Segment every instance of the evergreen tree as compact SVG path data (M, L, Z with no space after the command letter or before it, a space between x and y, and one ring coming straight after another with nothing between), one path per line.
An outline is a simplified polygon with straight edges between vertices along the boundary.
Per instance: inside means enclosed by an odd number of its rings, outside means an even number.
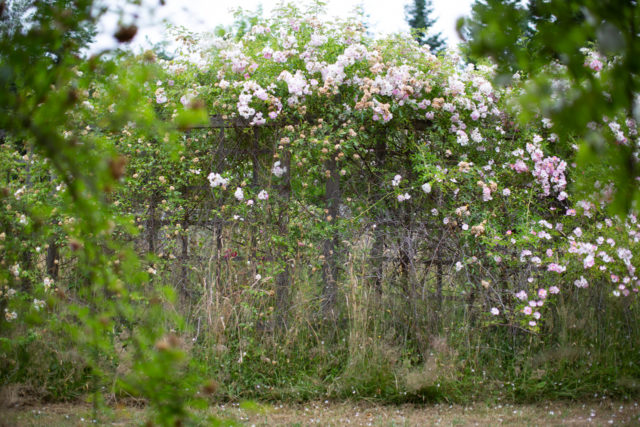
M433 8L431 0L413 0L412 4L406 5L406 20L412 29L415 39L422 45L429 45L432 52L436 53L446 49L446 43L440 32L429 35L430 30L438 19L432 18Z

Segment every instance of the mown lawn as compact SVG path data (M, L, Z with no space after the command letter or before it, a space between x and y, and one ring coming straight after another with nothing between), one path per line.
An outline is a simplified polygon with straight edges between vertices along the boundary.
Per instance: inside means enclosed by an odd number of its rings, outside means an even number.
M265 405L262 410L246 409L235 403L219 404L211 407L210 413L222 418L235 421L237 425L264 426L280 425L293 426L319 425L326 426L410 426L433 425L575 425L640 425L640 407L637 401L613 401L606 398L585 403L571 402L546 402L526 405L500 404L490 405L482 403L465 406L447 404L384 406L360 402L311 402L304 404L285 404ZM0 425L5 426L63 426L98 425L121 426L140 425L146 422L148 413L146 409L137 407L115 406L101 413L97 420L93 419L91 407L87 405L69 404L37 406L4 409Z

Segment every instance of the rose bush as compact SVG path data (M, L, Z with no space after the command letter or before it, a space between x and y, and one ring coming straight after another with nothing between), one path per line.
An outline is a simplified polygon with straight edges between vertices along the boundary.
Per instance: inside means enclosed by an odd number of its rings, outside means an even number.
M151 282L171 285L181 296L178 306L187 316L187 325L177 325L178 333L191 340L193 353L208 363L215 348L221 362L216 371L229 388L245 390L253 381L275 387L297 368L311 376L306 355L313 354L326 378L348 378L339 368L359 366L355 357L373 342L402 343L401 358L411 365L428 365L440 334L446 336L451 346L464 341L457 358L460 375L473 375L486 359L476 356L479 348L508 345L511 379L528 351L545 351L572 341L585 351L608 329L610 316L627 319L629 341L618 343L624 352L638 340L636 326L629 321L637 312L640 227L634 212L624 218L606 215L615 190L610 182L596 182L587 190L574 187L575 177L595 173L575 166L575 140L558 137L557 125L541 115L519 125L515 100L528 82L518 75L507 89L492 86L493 66L465 64L453 53L437 57L408 37L370 38L359 20L323 20L318 9L306 14L293 7L282 7L272 19L247 18L251 24L217 37L179 32L180 54L168 61L147 52L143 57L155 64L138 90L150 121L159 116L164 122L155 131L132 122L115 129L104 125L108 117L128 114L114 107L112 91L133 72L125 64L142 58L126 58L113 74L89 83L85 100L73 113L79 129L106 140L123 161L109 164L122 183L106 193L114 213L126 219L108 232L133 241L140 254L147 254L145 269ZM52 281L34 261L26 272L18 259L5 260L3 295L4 323L15 325L30 311L39 312ZM61 178L42 180L42 189L24 184L43 161L5 146L3 168L20 170L8 182L6 198L15 207L34 197L48 200L64 188ZM624 117L611 117L590 125L609 128L619 141L637 146L636 122ZM59 219L55 234L60 241L73 236L73 216ZM4 221L10 229L26 230L19 211L4 210ZM53 283L72 293L73 264ZM46 247L46 236L26 240L25 254ZM585 65L595 74L608 64L585 53ZM323 349L325 335L339 350L335 359ZM394 370L403 364L385 353ZM384 386L359 391L380 395ZM624 375L637 375L635 368L624 367ZM18 278L31 283L18 289ZM19 231L3 237L21 239Z

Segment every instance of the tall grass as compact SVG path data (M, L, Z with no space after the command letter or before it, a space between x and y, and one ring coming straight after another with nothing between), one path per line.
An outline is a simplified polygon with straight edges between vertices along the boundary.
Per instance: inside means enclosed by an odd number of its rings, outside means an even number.
M438 269L433 265L410 269L407 276L398 272L398 248L388 244L382 260L371 259L374 237L366 231L343 243L344 251L340 256L339 297L334 318L324 317L321 308L322 273L310 255L298 255L287 258L291 278L285 313L278 313L275 279L283 264L279 259L251 258L251 248L243 247L235 257L228 256L230 249L237 250L237 236L227 232L219 236L202 233L191 234L192 253L200 255L190 261L185 284L181 262L168 262L155 278L176 291L180 298L163 300L165 312L181 312L188 322L175 325L171 315L159 320L175 331L177 344L193 355L193 363L183 369L208 381L207 391L217 399L230 400L252 399L298 401L313 399L368 399L383 402L464 402L475 400L526 402L560 398L578 399L603 394L616 397L637 396L640 389L640 367L638 360L640 315L632 299L612 299L595 282L589 289L562 292L539 334L527 331L517 326L485 322L486 308L480 295L473 298L452 267ZM22 392L40 399L60 400L77 398L88 390L91 377L73 352L48 325L31 335L35 336L3 355L2 376L6 384L20 385ZM119 348L116 335L113 354L104 354L105 367L113 370L116 378L128 373L126 349ZM259 254L268 243L260 241L260 236L244 235L244 241L254 243ZM373 271L380 271L381 290L372 285ZM120 392L113 386L113 396Z
M199 300L191 312L189 333L197 339L192 349L209 374L219 382L218 396L225 399L258 398L270 400L302 400L316 398L366 398L389 402L412 401L465 401L477 399L528 401L550 398L576 398L604 394L620 397L636 395L640 388L640 373L637 361L639 315L633 302L610 299L596 284L584 292L570 291L560 297L540 333L533 333L514 325L493 324L482 321L487 312L480 297L473 300L464 292L453 269L443 269L438 279L435 266L427 267L408 279L398 274L389 261L382 268L382 293L371 286L371 262L372 236L363 232L358 239L346 244L339 283L338 317L328 320L321 315L322 274L303 265L310 260L300 259L291 264L292 279L285 324L278 324L274 284L268 277L255 280L256 266L250 262L225 260L215 249L207 262L194 271L190 279L198 285ZM406 281L419 283L420 288L412 292ZM390 248L386 255L389 260L395 256ZM442 289L442 297L437 296L438 281Z

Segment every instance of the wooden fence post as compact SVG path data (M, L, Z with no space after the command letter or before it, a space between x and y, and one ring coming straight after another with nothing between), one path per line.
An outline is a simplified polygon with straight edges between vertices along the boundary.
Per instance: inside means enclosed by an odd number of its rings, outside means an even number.
M322 305L322 309L325 319L335 319L336 314L335 309L337 297L337 283L338 269L337 262L339 238L334 230L331 237L327 237L323 243L323 249L324 261L322 270L324 282ZM335 158L331 157L325 163L327 178L325 182L325 198L327 213L326 220L330 223L334 224L339 214L339 207L341 200L340 179Z
M278 273L276 277L276 325L279 327L286 325L286 319L289 308L289 298L291 283L288 255L288 251L284 247L284 252L279 254L280 260L283 264L283 270ZM281 237L287 241L289 224L289 209L288 205L291 194L290 167L291 153L287 150L283 150L281 158L281 166L285 171L281 178L282 181L278 189L280 204L281 204L278 215L278 231Z

